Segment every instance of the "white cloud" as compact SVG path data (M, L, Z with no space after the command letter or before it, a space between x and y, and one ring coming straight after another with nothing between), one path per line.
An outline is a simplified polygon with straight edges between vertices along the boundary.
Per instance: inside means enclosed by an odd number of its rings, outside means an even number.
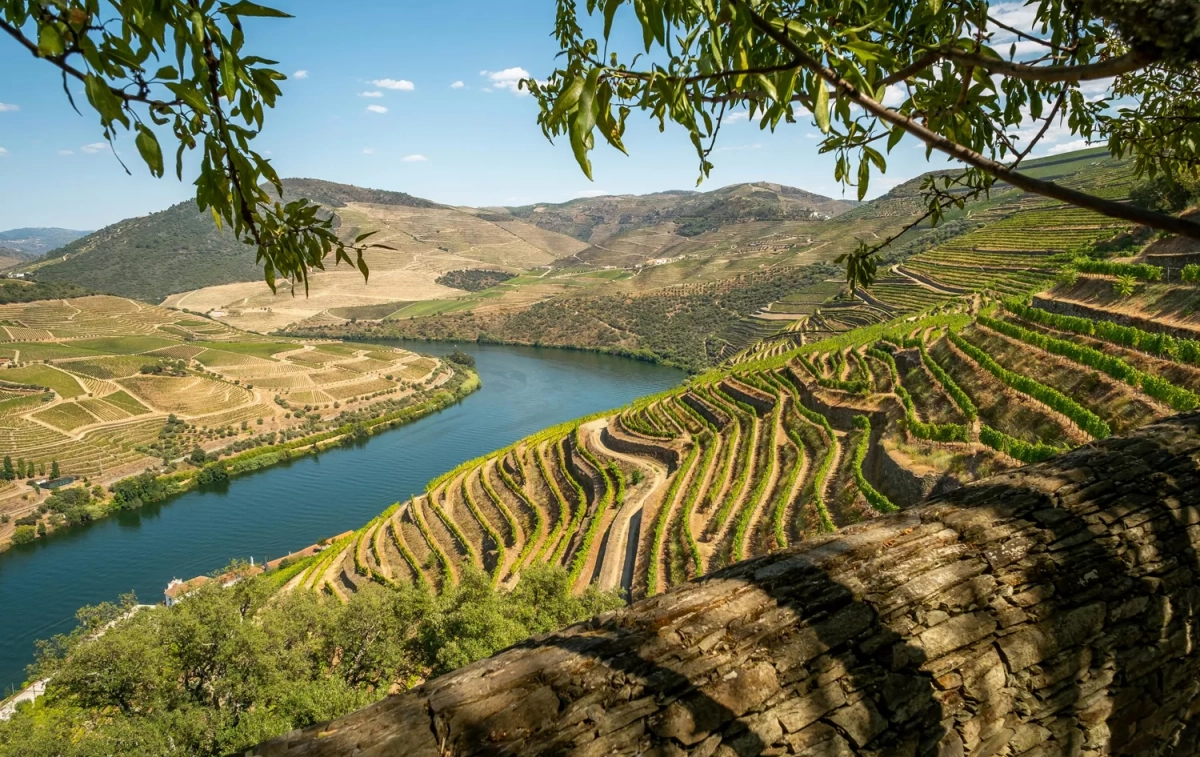
M379 98L383 97L383 93L380 91L366 91L362 92L358 95L362 97L373 98Z
M989 8L988 13L994 19L1006 25L1017 29L1023 32L1033 33L1035 28L1038 4L1027 4L1023 2L996 3ZM1010 37L1010 32L1003 32Z
M733 123L748 120L749 116L748 112L743 110L744 111L737 111L726 114L723 118L724 123Z
M383 114L389 112L387 107L379 105L373 104L366 107L366 111L374 113Z
M0 147L0 157L3 157L8 155L8 151L6 148Z
M375 154L375 152L374 148L367 147L362 150L363 155L371 155Z
M306 70L302 69L297 71L293 74L293 78L298 79L307 79L310 73Z
M96 142L85 145L80 148L81 151L88 154L95 154L110 149L108 144L103 142Z
M528 95L527 91L519 89L518 85L521 80L530 78L529 72L522 67L512 67L499 71L484 71L480 73L488 78L493 88L512 92L519 95Z
M412 91L416 88L412 81L402 79L398 80L385 78L385 79L372 80L372 84L383 89L402 91Z
M812 132L808 132L803 136L807 139L819 139L820 135L816 133Z
M452 83L450 86L453 89L462 89L466 86L463 81L459 80Z
M57 151L59 155L68 156L75 154L72 150L67 149Z
M427 162L428 158L420 154L413 154L402 157L403 162Z
M0 112L14 112L20 110L19 106L15 104L7 103L0 102Z
M900 87L896 85L889 85L886 89L882 104L887 107L894 108L900 106L907 98L906 92Z
M1092 146L1086 139L1078 139L1072 141L1056 145L1049 148L1045 153L1047 155L1053 155L1085 149Z

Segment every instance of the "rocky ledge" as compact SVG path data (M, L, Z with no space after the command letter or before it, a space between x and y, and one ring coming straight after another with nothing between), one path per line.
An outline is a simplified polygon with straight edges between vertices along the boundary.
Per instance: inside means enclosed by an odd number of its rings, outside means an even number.
M326 725L290 733L246 753L268 757L367 755L738 755L971 755L1193 755L1198 753L1200 556L1200 413L1177 418L955 491L919 506L771 556L750 560L609 615L525 643Z

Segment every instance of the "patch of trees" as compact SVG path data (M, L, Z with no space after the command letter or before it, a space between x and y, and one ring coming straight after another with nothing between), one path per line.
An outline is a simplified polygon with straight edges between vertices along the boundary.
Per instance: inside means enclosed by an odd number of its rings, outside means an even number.
M472 292L482 291L516 277L516 275L505 271L478 269L452 270L435 279L436 283L449 287Z
M68 282L39 282L30 283L15 281L0 282L0 304L22 303L43 300L52 300L79 297L96 294L93 290Z
M158 755L172 753L214 757L238 752L275 735L342 715L385 697L393 687L458 668L536 634L545 633L624 604L616 594L590 591L575 597L563 569L530 567L512 592L494 590L483 573L467 570L460 585L438 596L421 587L366 584L344 604L330 596L300 591L277 595L278 581L304 565L298 564L223 588L213 581L173 607L142 610L124 619L137 603L133 596L78 611L79 627L43 643L30 675L50 678L47 695L0 725L0 755L85 754Z
M773 269L708 284L636 295L618 295L552 299L512 313L456 313L383 322L291 328L288 335L323 338L376 339L402 338L442 341L470 341L564 347L593 350L664 363L697 372L713 365L707 337L727 331L768 304L802 287L841 273L831 264Z

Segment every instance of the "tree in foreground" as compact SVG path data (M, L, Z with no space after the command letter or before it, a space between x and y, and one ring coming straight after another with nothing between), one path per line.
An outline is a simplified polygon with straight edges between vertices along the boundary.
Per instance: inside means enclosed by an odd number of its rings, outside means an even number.
M597 135L621 151L626 119L635 108L686 128L706 177L721 125L734 108L745 107L764 129L811 118L825 136L819 149L836 156L835 178L865 196L872 174L886 171L886 153L907 134L967 167L961 174L930 176L924 186L931 223L999 182L1164 231L1200 239L1200 223L1083 192L1019 171L1020 164L1055 123L1132 161L1139 175L1186 187L1200 177L1200 4L1193 0L1033 0L1026 8L1037 12L1032 26L1007 24L1000 5L980 0L557 0L555 35L562 49L560 66L545 82L525 81L541 106L539 121L547 137L566 135L585 174ZM0 28L19 45L61 71L66 97L71 83L81 83L107 139L131 130L142 159L153 175L162 176L171 150L180 179L185 152L200 151L197 203L256 249L270 287L281 277L303 285L330 253L366 273L367 235L348 242L337 237L330 215L306 200L281 201L282 186L271 164L251 147L286 78L269 61L246 50L245 18L283 19L288 14L245 0L109 0L7 0L0 4ZM870 283L875 273L874 254L889 241L861 246L847 260L850 283ZM611 43L617 20L641 32L642 49L617 51ZM603 28L598 39L584 28Z
M288 19L288 14L245 0L231 3L206 0L7 0L0 4L0 32L61 72L64 94L78 111L79 106L70 89L81 84L88 104L98 115L103 136L110 144L120 132L132 132L141 159L154 177L163 177L172 151L176 176L182 181L185 152L200 151L200 168L195 184L198 207L210 210L216 224L228 226L244 242L257 248L257 261L273 291L279 278L307 287L310 270L324 268L324 260L331 251L336 261L356 265L366 278L369 269L363 257L369 232L348 243L337 236L331 215L305 199L284 201L282 183L269 162L251 146L263 126L265 113L275 105L284 75L271 67L276 63L245 50L244 20L250 18Z
M583 172L591 177L590 153L599 137L620 151L627 119L634 109L648 113L663 128L668 120L687 130L704 178L723 123L735 109L745 108L764 130L810 118L824 135L819 150L835 155L835 178L865 197L872 174L886 171L886 154L908 135L966 167L962 173L927 176L923 188L929 211L916 223L935 222L999 182L1159 230L1200 239L1200 223L1094 195L1019 171L1019 166L1052 126L1065 124L1072 135L1107 145L1114 156L1131 158L1138 175L1187 183L1200 175L1200 4L1193 0L1032 0L1025 8L1037 15L1031 26L1006 24L1002 8L985 0L588 0L558 0L554 34L562 49L559 66L546 81L523 81L540 103L539 121L547 138L566 135ZM862 244L846 258L849 283L870 283L875 278L875 253L892 239L879 244ZM642 44L632 51L617 48L629 31L639 32Z

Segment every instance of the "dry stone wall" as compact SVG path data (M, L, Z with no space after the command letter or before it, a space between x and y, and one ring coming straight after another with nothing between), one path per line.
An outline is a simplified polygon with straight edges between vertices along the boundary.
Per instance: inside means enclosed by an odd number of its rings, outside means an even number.
M1196 651L1200 603L1200 416L1193 413L1077 450L1054 460L964 487L926 504L735 566L563 632L534 639L332 723L288 734L248 753L273 757L344 755L638 755L724 757L759 755L934 755L938 757L1158 755L1196 755L1200 704L1200 651Z

